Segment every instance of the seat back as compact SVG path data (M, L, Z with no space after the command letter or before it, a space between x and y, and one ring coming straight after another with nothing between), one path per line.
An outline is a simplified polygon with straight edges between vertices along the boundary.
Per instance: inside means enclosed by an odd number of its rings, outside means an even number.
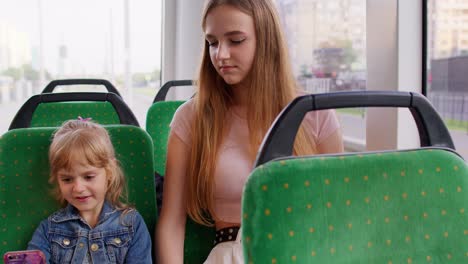
M195 81L189 80L173 80L167 82L160 88L153 101L153 103L147 113L146 128L147 131L153 139L154 149L154 155L155 171L157 175L163 177L165 172L165 168L167 155L167 146L169 133L170 129L169 125L178 107L182 105L185 101L180 100L172 101L166 101L167 94L170 88L180 86L193 86Z
M2 219L0 223L0 253L2 254L7 251L25 249L35 229L41 220L45 219L53 212L59 209L59 205L48 192L53 188L48 184L49 170L47 154L52 134L56 128L27 128L8 131L0 139L0 215ZM111 125L106 127L109 132L119 160L126 176L130 203L141 213L151 234L153 234L157 216L153 172L152 144L149 135L140 128L126 125Z
M95 122L102 124L119 124L121 123L118 115L114 108L113 104L108 101L75 101L73 102L67 101L65 102L42 102L38 104L32 115L30 127L36 127L59 126L66 120L70 119L74 119L78 116L87 117L92 117ZM93 86L104 86L108 93L112 93L120 97L121 96L117 89L108 81L103 79L65 79L61 80L53 80L46 86L42 92L42 94L51 93L58 87L63 86L74 87L78 85L81 86L87 85L94 88Z
M153 101L153 103L164 101L166 101L166 97L168 92L170 88L180 86L194 86L196 82L192 80L172 80L167 82L160 88Z
M94 86L100 85L98 86L104 86L107 91L108 92L113 93L119 96L121 96L117 89L108 80L102 79L62 79L60 80L54 80L49 83L44 89L41 93L52 93L59 86L77 86L77 85L81 86L85 85Z
M468 168L462 159L450 151L439 149L420 149L408 151L292 158L273 161L259 167L252 173L246 186L243 199L243 237L246 260L256 263L334 263L449 263L463 263L467 261L466 253L468 222L467 206L468 196Z
M138 122L133 113L120 96L112 93L68 93L49 93L34 95L22 106L14 118L8 130L20 128L37 127L54 127L59 126L65 121L71 119L75 119L79 116L86 117L90 117L96 122L102 124L126 124L139 126Z
M176 110L186 101L166 101L166 95L170 88L178 86L191 86L195 83L191 80L178 80L165 83L161 88L155 97L152 105L148 111L146 123L146 129L152 138L154 147L154 167L157 183L157 193L160 195L158 203L162 202L162 181L166 168L167 150L167 146L170 129L169 125ZM212 241L215 236L215 229L207 227L197 224L190 219L187 219L186 230L186 234L184 246L184 263L203 263L212 248ZM158 204L158 208L162 205Z
M158 186L157 187L157 193L159 197L158 208L161 208L162 198L162 180L166 168L167 150L167 146L170 129L169 125L177 108L185 102L183 101L161 101L153 104L148 111L146 123L146 129L153 141L154 159L154 169ZM212 240L215 236L215 229L207 227L197 224L190 219L187 219L184 248L184 259L185 263L203 263L212 248Z
M213 247L213 241L215 238L215 228L211 227L207 227L196 223L188 218L186 226L186 232L184 244L184 263L202 263L205 261Z
M468 242L467 230L468 216L465 211L468 199L468 166L453 150L453 144L447 129L438 115L425 98L417 94L403 93L352 92L345 93L310 95L298 98L285 108L270 129L263 142L256 161L256 168L249 177L244 190L242 205L242 232L245 263L268 263L296 262L301 263L393 263L463 262L467 260L466 249ZM307 111L350 106L355 107L381 106L410 108L419 130L421 144L426 147L412 150L299 157L292 156L292 145L300 123Z
M154 158L154 169L157 174L163 176L165 172L166 161L167 157L167 148L168 140L170 129L169 125L178 107L184 103L184 101L162 101L153 104L148 111L147 115L146 126L146 130L149 134L153 140Z
M30 127L58 127L66 120L75 119L79 116L84 117L92 117L92 120L100 124L120 124L120 120L111 103L107 102L85 101L81 101L77 102L67 102L45 103L38 104L36 111L34 111L31 121Z

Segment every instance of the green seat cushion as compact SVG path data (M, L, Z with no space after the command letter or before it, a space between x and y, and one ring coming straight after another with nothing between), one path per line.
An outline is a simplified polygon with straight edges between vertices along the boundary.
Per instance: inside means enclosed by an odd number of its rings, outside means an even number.
M167 146L170 129L169 125L172 120L173 116L176 111L178 107L184 103L184 101L161 101L153 104L148 111L147 116L146 125L146 129L149 134L153 140L154 150L154 158L155 172L162 176L165 174L165 170L167 155Z
M178 107L182 105L185 101L161 101L153 104L147 112L146 129L152 138L154 147L154 168L155 172L164 177L167 155L167 146L170 129L169 125ZM213 246L213 241L215 237L215 231L214 227L206 227L198 224L187 218L186 230L186 234L184 246L184 263L203 263L207 257Z
M215 238L215 227L208 227L200 225L188 218L186 226L186 233L184 245L184 263L202 263L205 261L213 247L213 242Z
M52 188L48 183L49 171L48 156L47 154L52 134L56 128L28 128L9 131L0 138L0 253L2 254L7 251L25 249L33 233L40 221L46 218L53 212L59 209L59 205L49 193ZM122 125L105 126L109 132L119 160L126 176L130 203L136 207L143 217L152 237L157 216L155 201L155 193L153 171L152 144L149 135L138 127Z
M314 157L294 158L270 162L255 169L248 180L244 191L242 205L243 216L242 231L245 263L468 263L468 165L457 155L449 151L437 149L423 149L410 151Z
M114 108L110 102L98 102L79 101L75 102L40 103L33 114L30 127L57 127L63 124L65 120L76 119L80 116L84 118L91 117L94 122L101 124L120 124L120 120Z

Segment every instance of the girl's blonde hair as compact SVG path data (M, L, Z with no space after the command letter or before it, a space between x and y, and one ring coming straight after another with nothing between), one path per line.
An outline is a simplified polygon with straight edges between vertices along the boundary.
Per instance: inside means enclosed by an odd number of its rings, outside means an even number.
M269 0L208 0L203 13L202 25L204 29L208 13L214 8L221 5L230 5L253 17L256 37L256 49L252 67L246 79L248 89L247 116L250 139L250 156L253 163L258 148L268 129L276 117L285 106L297 96L297 86L290 66L287 49L281 30L280 22L273 3ZM230 86L219 76L211 62L210 58L208 42L205 40L197 85L198 91L194 99L195 105L195 115L192 125L192 145L188 168L187 201L187 213L196 222L209 226L213 224L209 216L215 216L213 211L214 191L214 173L218 152L226 130L225 117L233 101L233 92ZM316 148L313 140L307 137L302 127L296 138L294 149L294 154L314 154Z
M66 202L59 190L57 176L58 171L62 169L69 170L73 164L78 159L86 159L89 165L100 168L104 168L106 172L108 183L106 198L116 209L121 210L128 209L125 177L118 161L115 156L115 151L108 133L106 129L94 122L82 120L71 120L64 123L54 134L52 142L50 146L49 153L50 175L48 182L55 185L53 192L56 198L65 206Z

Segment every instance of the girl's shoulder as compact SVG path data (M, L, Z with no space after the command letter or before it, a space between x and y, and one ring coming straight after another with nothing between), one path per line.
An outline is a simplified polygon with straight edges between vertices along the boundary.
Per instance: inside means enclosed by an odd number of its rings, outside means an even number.
M65 208L61 208L58 210L49 215L48 219L53 219L63 217L69 214L66 212L68 211L66 207Z
M79 219L80 217L78 213L71 205L67 205L67 206L56 211L49 215L48 220L52 222L61 222L70 220L75 219Z
M120 220L124 223L128 224L132 224L142 218L141 214L134 208L130 207L132 208L129 208L121 210L116 210L116 215L119 216Z

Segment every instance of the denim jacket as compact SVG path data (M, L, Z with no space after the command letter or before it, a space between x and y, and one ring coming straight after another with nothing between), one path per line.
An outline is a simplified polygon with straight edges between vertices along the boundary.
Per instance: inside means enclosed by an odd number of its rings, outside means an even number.
M142 217L136 210L131 210L125 214L111 207L109 203L105 202L99 217L98 224L92 229L80 216L75 208L69 204L64 208L54 213L40 223L28 245L28 249L37 249L42 251L45 255L48 263L89 263L113 263L152 263L151 252L151 237Z

